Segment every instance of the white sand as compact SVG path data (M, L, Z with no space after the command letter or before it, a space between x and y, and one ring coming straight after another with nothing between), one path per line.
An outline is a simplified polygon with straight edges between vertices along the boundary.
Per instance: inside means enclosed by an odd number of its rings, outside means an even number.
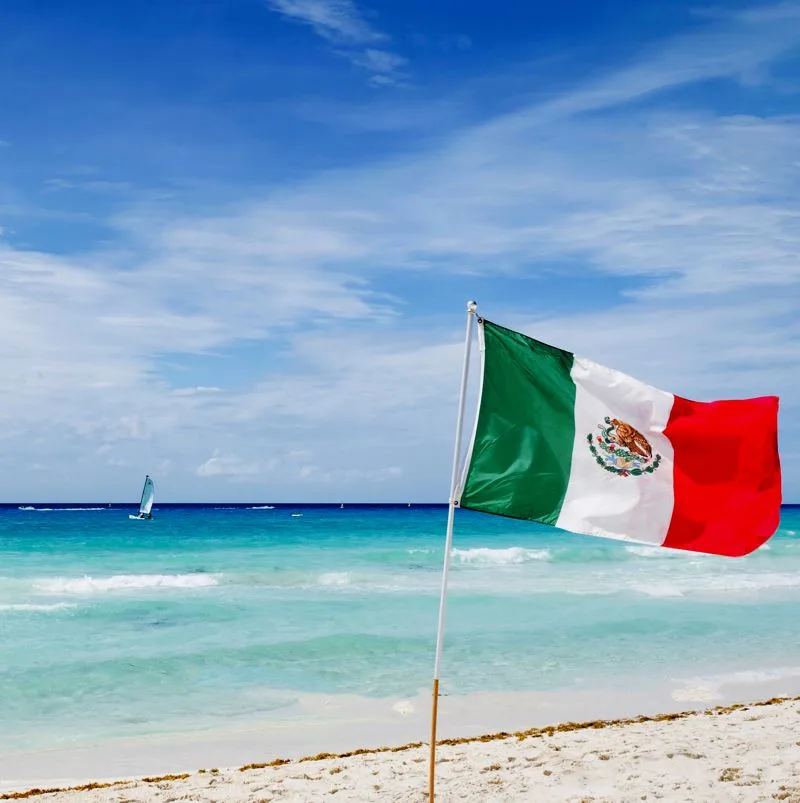
M800 801L800 699L790 699L635 721L577 726L564 725L500 738L492 737L439 747L437 767L437 801L544 801L548 803L657 800L725 803L743 801ZM332 799L339 801L426 801L428 748L422 747L297 762L247 769L205 770L179 779L124 782L100 789L65 791L34 797L35 801L115 801L204 801L264 803L271 801L306 803Z

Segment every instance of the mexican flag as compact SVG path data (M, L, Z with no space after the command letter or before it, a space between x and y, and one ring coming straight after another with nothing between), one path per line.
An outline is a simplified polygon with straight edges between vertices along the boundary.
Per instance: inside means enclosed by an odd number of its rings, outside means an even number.
M622 373L479 318L482 381L478 414L456 503L463 508L548 524L577 533L631 540L685 550L731 556L746 555L765 542L778 528L781 488L777 435L778 397L697 403L655 388Z

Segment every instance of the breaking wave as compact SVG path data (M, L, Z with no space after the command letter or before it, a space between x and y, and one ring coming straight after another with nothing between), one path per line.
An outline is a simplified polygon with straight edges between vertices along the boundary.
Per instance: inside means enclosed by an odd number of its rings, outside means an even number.
M685 558L689 555L699 555L703 554L684 550L678 550L665 548L660 546L634 545L625 547L625 551L630 554L640 557L647 558L656 558L660 559L669 558Z
M489 565L506 565L526 563L532 561L550 561L552 556L548 549L528 549L520 547L512 547L501 549L495 549L483 547L468 549L452 549L452 557L462 564Z
M48 604L18 603L0 604L0 612L51 612L61 610L78 608L75 604L60 602L62 603Z
M685 687L672 690L672 698L681 701L695 701L699 702L719 699L723 697L722 690L725 686L790 682L800 677L800 667L796 666L763 669L734 671L729 673L684 679L674 679L675 681L683 683ZM797 684L791 683L792 688Z
M349 573L345 572L328 572L319 576L318 581L320 585L329 586L341 586L348 585L351 579Z
M19 506L17 510L24 511L49 512L70 512L93 511L100 511L108 509L104 507L46 507L24 506Z
M198 573L192 574L168 575L153 574L149 575L117 575L105 578L94 578L87 576L80 578L55 578L39 580L34 583L34 588L41 592L51 594L74 594L81 595L99 593L133 591L164 588L175 589L192 589L210 587L218 585L218 580L214 575Z
M646 583L636 582L630 585L630 590L651 597L663 597L704 596L732 592L744 593L760 591L787 589L800 587L800 575L791 573L766 572L762 573L732 573L686 577L676 577L664 581L660 580Z

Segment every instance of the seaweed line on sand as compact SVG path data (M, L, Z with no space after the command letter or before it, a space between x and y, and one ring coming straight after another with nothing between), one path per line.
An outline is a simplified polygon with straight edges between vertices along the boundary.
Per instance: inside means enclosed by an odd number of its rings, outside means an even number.
M787 697L774 697L767 700L748 703L739 703L705 709L697 709L665 714L647 716L643 715L625 719L597 720L582 722L570 722L512 732L500 732L478 736L437 740L437 745L448 746L489 742L515 738L520 741L530 738L537 738L586 729L600 729L646 723L670 722L700 715L717 716L753 708L800 701L800 696ZM155 784L164 782L185 780L191 777L192 773L181 773L105 782L96 782L68 787L36 788L18 792L0 793L0 800L19 800L49 794L69 792L79 792L110 788L124 788L139 783ZM400 752L421 747L426 742L414 742L394 747L361 748L351 751L339 753L325 752L296 759L277 758L269 762L248 764L238 768L239 772L278 767L293 763L300 763L331 759L341 759L358 756ZM215 773L219 771L199 769L198 773Z

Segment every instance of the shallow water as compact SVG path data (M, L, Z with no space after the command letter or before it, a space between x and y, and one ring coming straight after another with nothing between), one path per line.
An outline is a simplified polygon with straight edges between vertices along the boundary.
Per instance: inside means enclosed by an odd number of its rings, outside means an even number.
M149 523L128 520L129 509L71 505L0 509L0 751L40 749L165 732L186 732L291 716L299 694L408 698L429 687L432 668L446 507L386 506L226 507L160 506ZM458 511L441 685L450 695L484 691L638 691L667 684L686 700L712 700L723 684L800 679L800 633L795 622L800 593L800 508L784 508L780 532L764 548L744 559L715 558L568 534L532 524Z

